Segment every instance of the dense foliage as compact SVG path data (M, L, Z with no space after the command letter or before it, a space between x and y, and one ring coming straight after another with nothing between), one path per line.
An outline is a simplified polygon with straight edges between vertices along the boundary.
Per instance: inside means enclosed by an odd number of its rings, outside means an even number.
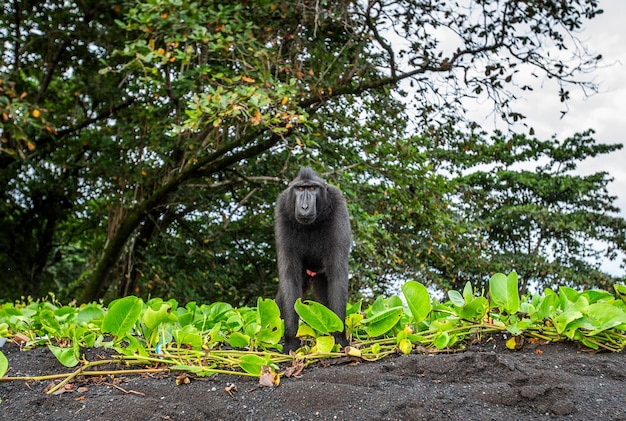
M65 380L47 393L52 393L76 376L96 374L87 370L93 366L122 361L127 365L148 366L147 371L186 371L201 376L228 374L259 376L261 384L267 386L278 385L281 375L288 375L319 359L349 356L371 361L396 353L427 352L462 350L468 342L499 332L509 337L505 345L511 349L523 348L525 341L576 341L592 350L621 352L626 345L626 287L620 283L613 286L617 297L605 290L577 291L571 288L547 289L545 293L521 296L518 292L518 275L514 272L507 275L498 272L490 278L487 291L476 291L468 281L461 292L454 290L448 292L449 299L443 302L433 299L423 284L411 280L402 285L402 296L378 297L370 306L360 302L349 305L345 326L351 344L340 352L331 333L343 330L345 324L330 310L317 302L297 300L295 308L303 321L298 332L305 345L289 355L281 354L282 323L278 306L273 300L259 298L256 307L237 308L222 302L207 304L189 303L183 307L174 300L152 299L146 302L133 295L112 301L107 309L100 304L64 305L52 300L0 305L0 338L12 337L13 341L27 348L44 345L67 367L82 366L67 375ZM112 360L86 361L81 353L84 347L108 348L117 351ZM0 379L6 373L9 363L0 351ZM292 366L279 373L279 363L291 362ZM34 379L21 377L3 377L4 381Z
M454 175L455 195L450 200L456 214L463 218L462 226L467 230L460 235L464 244L455 243L457 257L442 260L447 278L454 288L460 288L466 281L478 279L481 271L506 271L513 267L520 274L522 291L527 291L529 286L554 287L561 285L610 288L616 279L598 270L603 259L615 259L626 246L626 222L616 214L620 211L613 205L616 198L608 194L607 187L612 178L605 172L584 175L576 172L577 164L585 159L620 149L621 144L603 145L595 143L592 130L561 140L554 138L543 141L520 135L505 137L499 134L478 140L470 136L457 136L449 148L437 148L438 159ZM458 253L465 253L466 259L459 258Z
M277 284L272 234L272 207L277 194L302 164L311 165L345 192L351 213L355 240L352 256L352 293L374 296L410 277L447 288L470 279L477 285L486 282L485 273L518 268L524 282L561 281L589 285L613 281L587 259L589 239L598 240L598 250L624 250L624 227L605 189L610 179L603 173L579 181L572 173L576 161L617 148L598 146L587 134L576 141L539 141L521 136L490 138L464 119L464 98L490 99L501 118L512 122L523 118L514 108L517 91L531 89L524 76L530 72L560 81L559 95L565 102L572 86L595 87L577 80L577 75L593 69L601 57L578 53L586 51L572 33L601 11L596 0L521 2L516 0L447 2L403 0L398 2L250 1L234 2L162 0L13 1L3 2L0 18L0 182L5 187L0 190L0 295L5 301L54 290L59 298L86 302L129 295L174 297L181 302L222 300L238 305L255 303L258 296L273 296ZM535 157L547 157L553 164L535 174L514 169L513 164L529 159L534 144L539 145ZM480 163L491 164L498 172L468 171ZM535 245L532 251L520 248L525 239ZM550 229L559 234L545 240Z

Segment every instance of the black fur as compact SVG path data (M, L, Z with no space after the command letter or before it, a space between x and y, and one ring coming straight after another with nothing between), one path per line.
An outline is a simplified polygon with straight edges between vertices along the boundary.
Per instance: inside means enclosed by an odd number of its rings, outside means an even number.
M285 353L298 348L300 343L296 336L298 325L298 316L294 309L294 304L297 298L301 298L308 288L312 285L318 301L328 307L344 321L348 296L348 263L351 244L351 232L348 211L342 194L338 188L329 185L310 168L301 168L298 176L278 197L275 210L275 233L278 258L279 288L276 300L280 308L285 327ZM349 345L344 331L335 333L335 340L343 346Z

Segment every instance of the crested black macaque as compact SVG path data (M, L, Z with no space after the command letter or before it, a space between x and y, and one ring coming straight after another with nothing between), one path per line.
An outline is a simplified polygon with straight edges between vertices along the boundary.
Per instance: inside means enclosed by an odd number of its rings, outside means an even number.
M339 189L326 183L312 168L305 167L300 169L299 174L278 197L275 209L275 231L279 278L279 287L276 300L281 312L285 328L285 345L283 349L286 354L300 347L300 341L296 336L299 319L293 304L312 286L318 301L333 311L341 320L345 321L348 292L349 270L348 266L351 243L351 232L349 216L344 198ZM349 345L344 331L334 333L336 342L343 347Z

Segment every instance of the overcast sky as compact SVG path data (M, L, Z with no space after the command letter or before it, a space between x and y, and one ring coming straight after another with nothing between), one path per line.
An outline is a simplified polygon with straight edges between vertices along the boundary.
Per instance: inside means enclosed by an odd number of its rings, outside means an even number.
M516 109L527 116L526 124L535 129L535 136L540 139L548 139L555 133L560 140L592 127L596 132L595 137L598 142L607 143L626 143L626 0L600 0L600 6L605 12L590 21L585 21L585 25L578 35L579 39L584 40L591 53L603 54L604 62L601 67L588 76L599 85L599 92L587 98L583 92L575 88L570 90L569 112L561 119L561 111L565 108L558 98L556 86L546 81L540 89L524 93L524 98L520 100ZM606 171L615 179L609 186L610 195L617 196L617 204L621 210L621 216L626 217L626 149L614 153L587 160L579 165L580 171L585 174ZM619 268L620 262L607 262L601 269L611 274L624 276L624 271ZM528 129L519 127L519 131L527 133Z
M604 0L599 3L605 12L587 23L587 27L580 33L580 38L586 42L592 52L601 53L604 58L604 67L600 68L591 75L594 81L599 84L599 92L587 98L581 90L572 89L572 100L568 103L569 111L562 119L560 111L564 109L554 89L536 90L520 103L529 123L535 128L536 134L539 138L546 138L556 133L560 139L590 128L596 129L596 139L600 142L625 144L626 138L626 0ZM586 172L607 171L615 178L615 182L610 186L612 194L618 196L618 203L622 211L626 210L626 149L614 153L586 161L580 168Z

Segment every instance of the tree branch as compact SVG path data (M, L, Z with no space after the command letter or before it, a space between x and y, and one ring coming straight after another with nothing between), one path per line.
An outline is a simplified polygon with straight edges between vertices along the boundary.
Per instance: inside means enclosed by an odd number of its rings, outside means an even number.
M81 295L78 302L85 303L102 298L111 285L109 274L123 251L125 245L133 233L152 209L162 203L187 180L196 176L201 170L207 174L214 174L241 160L254 156L268 149L283 137L273 133L263 138L262 135L270 128L260 128L223 146L212 153L208 154L203 158L199 158L197 162L181 171L156 190L152 194L129 211L111 239L105 246L100 259ZM260 139L250 147L236 151L239 147L252 143L256 139Z

